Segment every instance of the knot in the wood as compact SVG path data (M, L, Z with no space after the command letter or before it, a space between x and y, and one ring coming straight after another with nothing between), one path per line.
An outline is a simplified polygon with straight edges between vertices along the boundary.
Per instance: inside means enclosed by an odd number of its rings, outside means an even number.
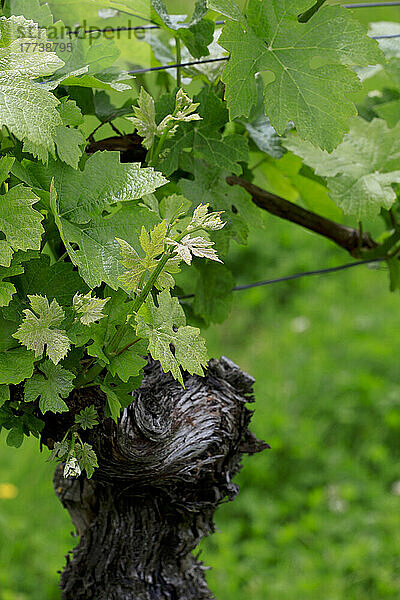
M138 429L146 439L155 442L161 442L171 436L172 421L171 406L170 402L165 402L162 394L157 396L150 393L144 394L139 391L133 405L133 413L135 422Z
M222 485L221 493L231 495L236 488L230 484L232 474L237 470L241 443L249 440L248 425L251 413L245 406L246 402L253 401L252 390L254 380L225 357L218 361L211 361L204 377L186 375L184 388L168 374L163 373L158 363L150 362L142 385L134 394L133 404L124 411L118 426L107 424L113 430L111 435L97 437L99 443L96 449L100 460L100 467L94 479L109 483L115 482L121 488L126 484L130 494L141 493L144 487L154 486L159 490L174 490L177 483L185 486L186 493L200 486L215 489Z

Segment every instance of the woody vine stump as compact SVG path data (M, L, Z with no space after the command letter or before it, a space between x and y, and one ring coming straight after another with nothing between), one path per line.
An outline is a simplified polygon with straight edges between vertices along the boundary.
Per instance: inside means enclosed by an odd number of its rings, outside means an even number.
M254 380L226 358L210 361L204 377L185 375L185 389L168 374L164 374L157 362L149 362L143 384L134 394L134 400L116 425L111 419L104 420L92 435L91 441L94 445L100 466L91 480L64 478L62 466L57 468L54 481L57 495L69 513L80 537L80 541L68 561L61 580L62 600L156 600L210 600L213 596L206 585L203 565L192 553L202 537L214 532L213 515L220 504L235 497L239 488L231 480L240 468L241 454L262 451L267 445L257 440L248 428L252 413L244 404L253 401L252 389Z

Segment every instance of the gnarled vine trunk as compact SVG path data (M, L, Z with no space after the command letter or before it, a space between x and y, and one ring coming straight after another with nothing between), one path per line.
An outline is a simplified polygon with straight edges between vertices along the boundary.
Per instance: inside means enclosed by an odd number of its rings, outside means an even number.
M205 583L204 567L192 553L202 537L213 531L213 514L221 502L235 497L239 489L231 480L240 467L241 454L261 451L267 445L258 441L248 430L251 414L244 404L253 400L252 391L254 380L226 358L211 361L204 377L186 375L184 389L167 374L163 373L157 362L150 362L141 388L135 392L133 404L126 410L117 425L108 418L98 427L90 440L94 445L99 458L99 467L92 479L64 479L61 465L55 472L55 487L57 495L70 514L80 539L61 576L62 599L68 600L207 600L214 598Z

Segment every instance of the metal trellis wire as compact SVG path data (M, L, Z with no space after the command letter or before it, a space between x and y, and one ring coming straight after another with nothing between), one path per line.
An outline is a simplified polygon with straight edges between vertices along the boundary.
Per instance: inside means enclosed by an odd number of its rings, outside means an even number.
M127 13L136 18L150 22L152 25L142 25L130 27L125 27L123 26L114 28L112 27L84 30L84 34L97 33L107 33L125 31L139 31L160 29L160 26L156 24L151 20L135 14ZM384 7L393 7L400 6L400 1L380 2L372 2L360 3L344 4L343 7L349 9L375 8ZM81 33L78 27L73 31L71 27L69 33L71 35L76 35ZM226 20L218 20L214 22L217 25L224 25ZM387 38L392 36L383 36ZM377 40L382 38L373 38ZM124 12L123 10L118 12Z
M363 260L334 267L323 269L303 272L278 278L253 283L234 287L232 291L241 291L274 284L298 279L311 276L327 274L341 271L360 266L381 262L385 260L384 258L376 258L374 259ZM180 301L193 298L196 294L191 294L178 297Z

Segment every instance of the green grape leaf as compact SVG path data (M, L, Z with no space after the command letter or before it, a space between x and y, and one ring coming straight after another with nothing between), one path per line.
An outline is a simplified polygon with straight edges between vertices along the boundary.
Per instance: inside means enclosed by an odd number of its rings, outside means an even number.
M7 179L9 175L15 161L15 158L10 156L4 156L0 158L0 186Z
M242 173L242 167L237 163L241 161L246 162L248 158L248 148L247 141L243 136L236 134L222 135L221 130L228 121L228 112L223 103L208 86L194 99L199 104L198 113L202 120L189 123L181 124L178 130L165 147L167 154L165 159L160 163L160 167L165 174L169 175L178 169L179 160L183 153L189 149L193 151L194 156L204 159L213 166L224 168L232 173L238 174ZM161 110L163 101L158 104Z
M54 413L65 412L69 410L67 405L63 399L67 397L74 387L72 382L75 378L74 374L55 364L49 360L39 365L40 373L35 373L32 378L27 380L24 387L24 396L26 402L33 402L40 396L39 407L44 415L48 410Z
M22 445L24 437L24 433L23 432L22 427L12 427L9 432L6 439L6 444L9 446L18 448Z
M106 396L106 416L110 417L117 423L120 416L121 411L122 407L117 394L115 390L110 386L105 384L101 384L100 388ZM132 402L132 396L131 399Z
M52 26L53 18L48 4L40 4L39 0L5 0L3 11L5 16L9 17L13 15L24 15L26 19L30 19L42 27Z
M84 121L82 113L80 108L79 108L74 100L64 98L60 100L60 105L57 107L61 117L64 125L72 127L82 125Z
M0 312L1 327L0 325L0 384L18 384L26 378L31 377L33 373L35 357L33 352L18 346L16 341L12 338L17 326L13 321L5 319Z
M357 117L352 123L350 131L345 137L341 145L330 154L319 149L295 136L291 136L283 143L287 148L302 158L306 164L313 168L316 174L327 178L328 187L330 196L345 213L355 216L358 220L375 217L382 207L389 209L396 200L396 195L392 187L392 183L400 183L400 124L389 130L384 120L376 119L369 123Z
M248 117L257 97L255 74L265 72L264 99L266 113L278 134L282 135L290 121L294 123L301 138L308 140L324 149L331 151L337 146L348 129L350 117L356 114L356 108L348 97L361 86L351 66L369 66L385 60L376 42L367 36L364 26L354 19L346 9L334 6L324 6L306 23L300 23L297 16L315 4L314 0L249 0L246 21L231 21L227 23L219 40L220 45L231 52L231 57L222 76L226 86L226 97L232 120L243 115Z
M46 348L46 353L53 363L57 365L59 361L65 357L70 347L70 341L64 330L56 328L65 318L64 312L55 299L50 303L46 297L38 295L29 295L28 297L32 310L26 309L23 311L25 316L20 326L13 336L29 349L34 350L36 358L43 356Z
M189 28L180 28L178 31L178 36L184 43L190 53L191 56L195 58L201 58L210 54L208 47L213 41L213 36L215 27L214 22L208 19L203 19Z
M0 407L4 405L4 403L10 400L10 390L8 385L2 384L0 386Z
M0 120L16 137L24 142L24 150L46 162L49 153L54 154L55 148L54 144L56 128L63 123L56 108L59 103L55 96L39 85L34 83L33 79L43 76L50 75L65 63L53 52L38 52L33 50L35 44L46 42L45 30L39 29L37 25L21 16L11 16L10 18L0 17ZM24 45L28 47L28 51L24 51Z
M140 340L129 348L123 351L122 353L110 358L110 364L108 365L108 369L112 376L117 376L125 383L133 377L138 377L147 362L143 357L147 354L147 345L141 340ZM131 339L133 337L131 333Z
M259 149L274 158L281 158L285 152L281 138L272 126L270 120L265 114L263 94L264 86L263 80L261 76L256 76L257 94L257 103L252 108L248 118L242 117L240 120L245 127L250 137Z
M19 318L22 314L22 308L28 308L27 296L38 294L47 297L50 302L55 298L60 305L70 306L73 302L73 298L76 293L81 294L87 294L88 288L82 279L81 279L71 263L61 261L50 265L50 257L42 253L38 258L34 258L24 263L23 267L17 265L15 269L19 266L19 270L12 279L14 285L15 285L21 307L17 314L13 314L13 318ZM15 256L14 261L16 264L20 256ZM11 306L9 312L11 314Z
M0 197L0 231L5 235L5 240L0 240L0 265L8 267L10 266L13 253L16 249L25 250L31 249L36 250L40 250L41 242L41 237L44 232L42 225L43 215L34 209L33 206L39 199L30 189L21 184L13 187L5 194Z
M4 307L8 306L17 290L15 284L15 279L13 283L8 281L4 281L5 278L11 278L16 276L24 272L24 267L20 263L19 259L16 259L14 254L14 259L9 267L0 267L0 307ZM1 249L1 243L0 246Z
M207 365L207 354L205 342L197 328L186 326L186 322L184 312L177 298L172 298L168 290L164 290L157 297L157 308L150 296L146 303L147 310L137 316L137 334L148 339L148 351L155 360L159 360L164 372L170 372L183 386L183 377L180 367L192 374L204 375L203 367ZM172 344L174 351L170 350Z
M49 190L53 177L58 199L58 213L60 218L76 223L86 223L96 217L103 217L103 211L118 202L124 202L141 199L145 195L153 193L159 187L167 183L165 178L151 167L142 168L139 163L121 164L118 152L97 152L87 160L83 171L76 171L63 163L51 161L48 168L36 163L26 163L25 166L29 174L33 176L44 190Z
M75 447L76 458L77 458L81 470L86 470L86 474L88 479L90 479L98 465L97 457L91 445L87 443L82 443L84 444L77 443Z
M81 410L75 417L75 422L82 430L90 429L99 424L98 418L98 414L94 406L92 405Z
M33 352L29 352L23 348L14 348L4 352L0 352L0 384L17 384L27 378L31 377L33 373L35 356Z
M56 128L55 137L55 141L57 148L57 152L60 159L75 169L77 169L83 150L83 146L86 142L84 137L80 131L61 125Z
M393 128L400 120L400 100L394 100L386 103L380 104L374 108L374 112L376 113L378 117L385 120L390 128Z
M115 289L121 286L119 279L124 270L120 262L120 248L115 239L118 235L134 247L138 247L139 228L143 225L149 229L159 220L156 214L132 201L152 192L167 181L162 175L151 168L142 168L137 164L121 164L117 153L96 153L87 162L84 172L76 171L65 165L53 163L51 172L34 163L26 164L25 168L29 175L36 178L43 189L51 189L51 208L62 239L74 265L78 266L80 274L90 288L98 287L103 281ZM58 197L51 183L53 174ZM120 206L112 206L118 202L122 202Z
M114 392L122 408L126 408L130 406L134 400L132 392L140 387L143 379L143 372L138 376L130 378L127 382L123 382L120 378L116 376L112 377L110 373L107 373L104 380L104 385L109 389ZM106 415L110 417L110 414Z
M124 206L116 213L105 219L101 217L93 218L90 224L78 225L65 219L61 219L63 234L69 245L68 249L71 260L78 268L81 276L90 288L99 287L103 281L114 289L122 286L119 278L125 273L120 261L120 247L116 239L117 235L123 237L133 247L138 247L139 228L144 222L146 228L150 228L157 220L156 215L148 210L137 206ZM79 248L75 250L70 244L76 244Z
M142 341L135 340L134 328L130 328L123 338L120 343L120 348L131 346L120 354L108 356L104 353L104 349L116 333L118 327L126 323L129 317L133 312L133 303L122 290L115 292L106 288L106 292L110 299L105 308L106 316L98 323L91 325L88 336L88 338L93 340L91 344L87 347L87 351L90 356L96 357L103 361L107 366L108 371L114 376L118 376L123 382L127 382L131 377L137 377L147 362L141 357L148 352Z
M245 17L240 9L236 3L232 0L208 0L207 4L209 8L218 12L225 16L234 21L238 21L244 25L246 24Z

